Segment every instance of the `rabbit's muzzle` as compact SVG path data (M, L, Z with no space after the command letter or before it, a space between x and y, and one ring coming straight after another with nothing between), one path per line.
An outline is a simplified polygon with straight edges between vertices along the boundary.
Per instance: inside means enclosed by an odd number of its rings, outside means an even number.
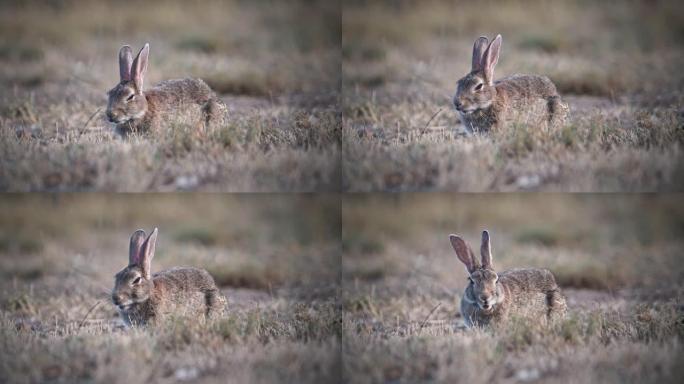
M125 310L133 304L133 300L127 299L119 295L115 294L112 295L112 300L113 304L119 308L121 310Z
M490 296L480 295L477 299L477 303L480 308L486 310L488 310L492 308L494 304L494 298Z
M123 123L129 120L123 113L117 113L112 110L107 110L106 113L107 118L109 122L117 124Z
M108 110L107 112L106 110L106 115L109 122L116 123L115 117L112 111Z

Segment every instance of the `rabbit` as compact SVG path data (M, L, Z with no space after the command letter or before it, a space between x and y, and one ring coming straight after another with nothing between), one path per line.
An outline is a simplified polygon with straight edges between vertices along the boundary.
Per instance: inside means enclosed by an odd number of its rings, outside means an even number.
M460 116L467 133L485 133L503 126L506 122L516 120L534 124L547 123L551 126L558 126L566 120L568 108L562 101L553 82L545 76L517 74L494 81L494 69L498 61L502 42L502 35L498 35L490 44L485 36L479 38L474 42L471 72L458 81L453 103Z
M485 230L482 234L481 249L481 266L470 247L461 237L451 234L449 238L459 260L465 264L469 282L461 299L460 310L466 326L486 326L490 324L501 324L512 315L551 319L564 317L567 308L565 299L561 293L553 275L549 270L535 268L513 269L497 273L493 267L489 232Z
M151 262L154 255L158 231L156 227L147 238L143 230L137 230L132 235L130 241L128 266L115 275L115 285L112 292L112 302L117 308L126 326L145 325L156 322L165 314L175 312L182 315L192 315L203 314L208 318L212 318L223 313L226 304L226 300L217 287L212 277L206 270L189 267L176 267L151 274Z
M116 132L125 137L132 132L145 133L158 130L168 122L170 117L184 117L198 127L198 132L202 133L206 130L206 126L220 124L222 120L226 107L211 89L203 80L188 78L163 81L154 87L144 90L143 85L147 70L150 45L146 43L133 61L132 56L132 49L126 45L120 49L119 56L120 82L108 92L108 103L106 113L107 119L111 122L116 124Z

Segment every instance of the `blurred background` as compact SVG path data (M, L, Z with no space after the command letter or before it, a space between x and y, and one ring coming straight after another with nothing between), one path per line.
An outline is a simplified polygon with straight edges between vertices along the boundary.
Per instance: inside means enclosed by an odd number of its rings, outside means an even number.
M684 247L684 209L681 204L681 195L487 194L404 194L387 195L350 196L343 201L343 279L345 292L362 293L372 289L383 297L408 298L423 301L443 300L442 313L446 318L457 312L459 296L467 282L465 268L457 258L448 240L448 235L453 233L462 236L479 256L481 230L490 230L495 265L498 271L521 266L548 268L553 272L562 288L615 292L625 289L666 298L676 297L682 293L684 274L681 258ZM396 315L405 320L417 320L430 306L402 308L388 307L388 318Z
M45 300L54 300L50 293L72 291L65 299L92 301L97 297L107 300L114 281L112 276L128 264L128 242L133 231L141 227L148 233L155 227L160 228L152 272L179 265L188 265L207 269L222 289L248 289L275 295L286 291L304 298L334 294L339 274L340 251L339 246L340 220L339 201L333 196L241 195L105 195L92 195L11 195L0 198L0 269L3 297L7 298L16 289L31 286ZM104 309L114 311L107 302Z
M600 96L615 96L627 92L646 91L657 92L664 97L679 89L683 76L675 70L682 61L684 13L681 2L665 0L644 1L634 0L607 3L587 1L486 1L476 2L452 0L358 0L345 3L343 15L343 65L346 97L357 88L383 90L382 94L408 97L421 87L430 94L442 89L453 94L455 82L469 71L473 42L479 36L493 37L502 33L504 43L501 57L497 66L498 78L513 73L543 73L552 79L562 94L576 94Z
M85 2L65 0L53 1L10 1L0 2L0 18L1 22L0 59L4 97L8 96L13 87L59 92L64 98L74 92L79 98L101 96L118 81L118 49L126 43L137 53L146 41L152 43L147 84L152 85L163 79L191 76L202 78L220 94L272 97L300 93L331 93L336 87L339 77L336 55L339 50L339 9L334 1L294 1L285 3L266 0L253 1L225 0L192 1L160 0L142 2L98 0Z

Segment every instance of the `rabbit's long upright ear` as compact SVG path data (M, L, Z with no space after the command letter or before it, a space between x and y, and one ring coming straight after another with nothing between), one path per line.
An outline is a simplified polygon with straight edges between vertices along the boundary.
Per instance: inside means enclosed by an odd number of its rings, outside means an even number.
M143 250L142 263L140 264L143 274L146 279L151 279L151 261L154 256L158 231L159 229L155 228L145 241L142 248Z
M482 63L485 75L485 78L489 85L493 84L494 72L495 67L498 62L502 39L501 35L497 35L497 36L489 45L483 56Z
M132 51L130 46L126 45L120 49L119 56L120 77L120 81L130 81L131 79L132 56Z
M145 240L146 233L140 229L133 233L130 239L129 254L129 265L139 265L142 260L142 247Z
M478 267L477 261L474 256L473 252L466 242L460 237L453 234L449 236L452 246L456 253L458 258L464 263L469 274L475 271Z
M488 44L488 40L485 36L480 36L475 42L473 48L472 64L471 71L473 72L478 71L482 69L482 59Z
M143 84L148 65L149 49L149 43L146 43L145 45L138 54L133 62L132 67L132 78L135 84L136 88L139 93L143 93Z
M481 247L480 252L481 250L481 261L483 268L493 269L491 249L490 239L489 232L485 229L482 233Z

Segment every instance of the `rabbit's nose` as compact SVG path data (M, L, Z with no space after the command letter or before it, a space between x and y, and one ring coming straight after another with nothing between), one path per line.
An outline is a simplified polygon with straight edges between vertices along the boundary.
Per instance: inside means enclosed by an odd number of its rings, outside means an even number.
M461 110L462 106L462 104L456 99L455 98L453 102L454 104L454 105L457 110Z
M110 122L114 122L114 116L112 112L113 111L108 110L107 112L106 110L106 115L108 119Z

